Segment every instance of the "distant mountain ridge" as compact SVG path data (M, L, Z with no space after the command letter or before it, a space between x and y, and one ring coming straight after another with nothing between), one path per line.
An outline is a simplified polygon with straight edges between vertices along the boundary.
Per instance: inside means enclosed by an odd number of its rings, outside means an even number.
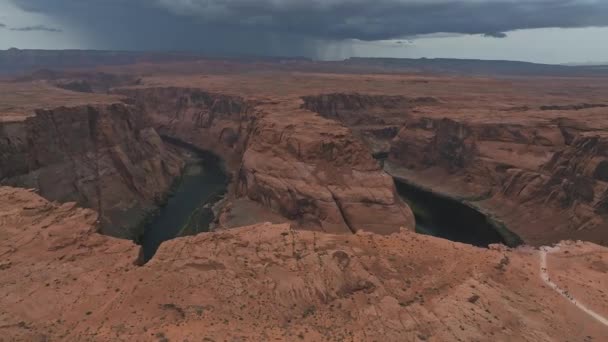
M356 57L345 60L344 63L348 65L364 67L372 67L405 71L439 73L443 74L447 73L481 75L506 75L539 76L593 76L600 72L603 76L608 74L608 70L603 70L602 66L578 66L546 64L519 61L499 60L461 59L435 58L422 58L418 59L398 58L364 58Z
M608 61L604 62L593 62L575 63L565 63L561 65L572 66L591 66L608 67Z
M271 62L281 62L286 60L297 61L311 61L303 57L259 57L237 56L229 57L207 55L199 52L164 51L122 51L100 50L52 50L20 49L13 48L6 50L0 50L0 75L26 73L41 69L86 68L99 66L126 65L138 63L154 63L185 62L206 59L228 59L236 61L242 61L253 60Z
M127 65L139 63L154 63L187 62L201 60L225 60L237 63L265 63L271 66L281 64L283 69L310 71L359 73L366 72L391 72L505 76L608 76L608 66L586 65L582 66L541 64L528 62L499 60L457 59L439 58L434 59L424 58L417 59L399 58L369 58L355 57L340 61L315 61L302 57L226 56L211 56L196 52L164 52L130 51L78 50L25 50L12 48L7 50L0 50L0 75L13 75L26 73L42 69L89 68L100 66Z
M158 53L111 51L83 50L25 50L12 48L7 50L0 50L0 74L15 74L39 69L62 68L85 67L93 67L101 65L118 65L133 64L139 62L164 62L195 59L190 56L168 53Z

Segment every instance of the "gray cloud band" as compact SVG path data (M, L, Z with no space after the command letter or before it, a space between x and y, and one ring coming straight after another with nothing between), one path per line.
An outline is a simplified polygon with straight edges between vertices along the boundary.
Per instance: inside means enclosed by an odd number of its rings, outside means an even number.
M29 32L34 31L57 32L62 32L62 30L56 28L44 26L45 25L32 25L34 26L29 26L10 28L11 31Z
M276 32L286 32L323 39L350 39L377 40L440 32L471 34L497 33L526 28L608 26L608 1L572 0L398 0L325 0L321 1L275 0L103 0L84 0L76 2L71 0L13 0L20 8L66 17L81 15L82 11L93 11L99 16L116 14L112 19L116 20L122 8L130 8L132 14L154 9L166 9L168 17L173 16L177 23L179 17L193 17L202 25L219 25ZM136 24L138 17L131 18Z
M154 48L199 49L222 52L252 52L266 54L314 55L320 43L353 39L376 40L413 37L419 35L436 33L481 34L491 37L504 37L505 32L520 29L557 27L567 28L597 26L608 26L608 1L593 0L336 0L105 0L10 0L25 11L41 12L67 27L74 27L88 33L89 39L104 48Z
M0 29L7 29L11 31L29 32L34 31L56 32L62 32L62 30L60 29L44 26L46 25L36 25L20 27L11 27L9 28L6 24L0 23Z

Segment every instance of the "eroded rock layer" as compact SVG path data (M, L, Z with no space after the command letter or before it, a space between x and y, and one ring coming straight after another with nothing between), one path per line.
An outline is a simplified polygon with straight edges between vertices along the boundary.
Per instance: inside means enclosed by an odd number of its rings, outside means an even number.
M326 232L353 232L364 230L384 234L394 232L397 226L414 227L412 211L396 194L394 183L371 156L369 149L353 136L351 131L333 120L324 119L308 111L290 107L278 110L270 106L260 106L261 111L266 114L261 117L252 133L239 176L238 191L278 211L289 218L300 221L306 226L319 227Z
M467 201L488 214L502 221L528 243L537 244L550 243L573 237L608 245L608 216L606 212L608 180L608 160L606 156L606 130L569 115L567 111L597 110L605 107L598 105L539 106L540 112L563 111L564 116L555 113L545 114L549 118L518 122L516 112L533 110L527 106L502 109L511 113L512 119L497 121L484 119L476 114L467 120L445 115L423 116L422 112L433 113L448 105L433 97L407 97L353 93L330 93L316 96L303 96L303 107L317 112L324 117L341 122L350 127L361 140L367 144L378 159L388 160L387 167L391 174L423 187Z
M608 182L605 176L608 159L608 142L606 133L574 126L563 120L536 126L501 123L471 123L446 119L420 118L407 123L393 141L389 158L391 163L405 168L401 174L431 187L441 188L448 193L475 202L480 206L502 215L509 227L522 236L526 242L536 244L551 243L567 238L578 238L608 245L608 216L603 208L607 196ZM452 179L451 184L446 184L445 179Z
M317 113L328 119L339 121L351 128L353 132L369 146L375 155L386 155L390 147L390 140L395 137L414 104L422 102L433 103L437 100L431 98L419 99L411 99L401 96L374 95L354 93L331 93L319 95L302 97L303 103L302 107Z
M4 184L37 189L44 198L61 202L75 201L100 213L100 226L103 232L116 236L133 238L138 234L137 227L148 212L154 209L167 193L173 181L179 174L183 163L177 154L166 147L144 114L129 106L119 103L113 104L67 107L36 111L35 115L19 121L0 123L0 180Z
M245 196L306 227L331 232L347 233L365 230L381 233L389 233L401 226L413 227L413 217L409 209L396 194L392 180L371 156L368 149L353 136L351 131L335 121L324 119L292 103L282 104L248 101L240 97L207 92L200 89L171 87L167 88L141 88L121 89L116 91L132 98L138 106L152 117L159 132L222 156L235 177L232 197Z
M234 170L238 167L247 144L247 140L255 118L253 106L241 97L212 93L197 88L164 87L166 88L146 88L120 89L116 91L130 97L135 104L153 120L155 127L159 133L191 144L203 150L211 151L226 160L228 167Z
M501 247L482 249L403 231L387 236L372 234L340 235L294 230L287 225L264 224L173 240L162 245L156 256L144 266L136 267L139 249L129 241L115 239L94 233L95 212L69 204L52 204L27 190L0 187L0 331L2 338L18 341L59 340L121 341L158 340L180 341L185 340L369 341L375 339L386 341L509 340L535 341L572 340L602 340L607 328L542 283L539 251L532 248L512 250ZM608 314L608 302L604 293L608 263L608 250L593 243L561 243L561 250L548 256L548 271L555 282L569 290L569 294L602 316Z

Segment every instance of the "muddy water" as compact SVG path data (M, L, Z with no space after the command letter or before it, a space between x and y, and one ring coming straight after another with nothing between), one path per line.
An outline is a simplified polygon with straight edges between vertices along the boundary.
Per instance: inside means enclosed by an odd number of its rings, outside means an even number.
M163 242L181 236L192 235L209 230L209 226L214 220L212 205L221 199L227 190L228 178L222 167L221 160L212 154L196 150L181 144L181 148L187 147L188 161L181 178L176 185L166 203L150 221L145 227L143 235L139 241L143 248L144 263L149 261Z
M502 225L486 215L472 207L453 199L433 193L399 180L395 179L397 190L399 194L411 207L415 215L416 221L416 231L422 234L435 236L453 241L465 243L481 247L486 247L491 244L501 243L513 247L521 244L521 239L509 231Z

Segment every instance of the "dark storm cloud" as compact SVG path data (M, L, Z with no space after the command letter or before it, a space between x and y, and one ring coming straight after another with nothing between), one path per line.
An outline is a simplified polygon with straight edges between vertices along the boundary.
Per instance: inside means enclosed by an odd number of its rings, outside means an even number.
M86 38L88 46L98 49L141 50L186 50L221 55L279 55L316 57L319 46L316 39L292 33L276 32L246 28L231 21L221 22L204 20L197 16L186 16L174 13L155 0L146 1L138 0L11 0L22 9L46 15L54 22L60 23L63 28Z
M24 10L40 12L83 30L105 47L130 48L197 48L215 51L255 51L265 54L275 54L285 50L295 54L311 54L319 41L331 41L351 39L378 40L414 36L441 32L463 34L484 34L496 37L507 31L532 28L608 26L608 1L599 0L349 0L56 0L11 0Z
M24 32L37 31L54 32L59 33L57 32L62 32L62 30L57 28L49 27L42 25L36 25L32 26L28 26L20 27L10 28L11 31L19 31Z
M506 38L507 36L507 34L503 32L494 32L492 33L486 33L485 32L484 37L497 38Z
M0 28L6 28L6 25L2 23L0 23Z
M275 31L281 30L328 39L350 39L375 40L440 32L474 34L493 32L504 32L518 29L552 27L579 27L608 25L608 2L603 0L373 0L320 0L316 1L278 0L159 0L158 2L177 14L198 16L207 22L230 21L239 25L265 29Z

